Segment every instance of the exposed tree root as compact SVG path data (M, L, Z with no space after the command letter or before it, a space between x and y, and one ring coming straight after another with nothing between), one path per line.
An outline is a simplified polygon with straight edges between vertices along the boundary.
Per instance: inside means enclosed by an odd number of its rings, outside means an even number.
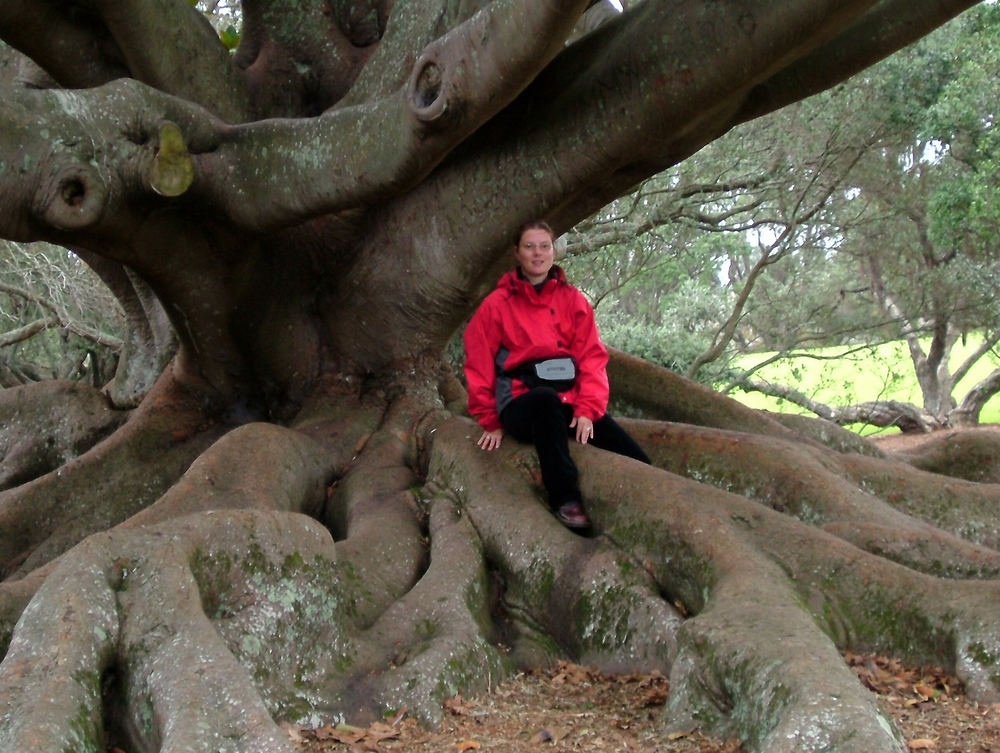
M296 431L268 423L250 423L229 431L198 457L180 479L157 501L123 522L123 526L134 527L161 522L196 512L225 509L264 509L283 510L317 516L325 500L327 486L333 475L328 454L321 444Z
M614 387L614 398L625 400L641 409L643 413L677 422L785 438L794 441L802 441L802 435L788 429L767 413L750 409L734 400L724 399L708 388L656 365L622 352L609 349L608 377Z
M876 460L859 456L843 456L845 477L904 512L979 545L1000 549L1000 512L997 502L1000 497L1000 484L985 483L979 484L919 470L902 463L881 463Z
M885 490L912 487L933 494L990 499L994 487L921 473L901 463L758 435L656 422L626 422L661 468L574 444L594 536L579 536L560 526L542 502L534 450L509 440L494 454L478 450L476 424L433 409L434 397L424 394L366 401L346 393L305 409L292 430L256 422L231 431L205 451L167 492L108 532L95 534L45 567L3 585L0 603L10 617L25 607L0 670L0 739L9 750L95 750L115 739L135 750L289 751L275 719L307 723L361 721L401 707L429 723L437 720L445 697L484 690L513 666L534 666L565 656L614 672L659 669L672 677L667 727L700 726L743 739L749 749L774 753L900 753L905 747L896 731L841 659L837 649L872 650L948 667L958 673L974 698L1000 700L994 667L1000 658L999 582L1000 554L911 518ZM38 634L54 646L52 658L39 655Z
M937 432L914 448L893 453L897 457L911 465L922 470L977 482L1000 483L1000 432L982 429L970 429L957 431Z
M31 605L25 610L0 670L0 749L12 751L98 751L102 749L104 734L101 704L101 679L113 660L119 637L119 622L110 558L100 542L89 542L78 547L69 555L57 578L48 579Z
M105 530L128 518L157 499L223 430L206 417L204 406L195 396L175 387L169 380L162 380L158 391L130 416L130 420L106 439L63 466L28 483L0 493L0 564L8 574L23 575L62 553L90 534Z
M211 598L232 596L201 589L213 582L206 577L214 564L225 570L225 556L245 551L243 560L235 558L228 564L243 569L256 565L264 571L283 560L291 548L303 552L323 548L322 534L283 516L240 513L216 515L205 514L151 531L131 535L120 560L124 577L117 597L121 618L118 690L127 710L125 734L130 745L140 750L286 751L289 747L287 737L277 728L263 702L246 665L240 664L224 640L225 632L216 629L205 611L224 607Z
M680 619L675 610L662 601L653 582L629 555L601 539L589 540L568 532L538 501L537 490L530 483L534 459L532 449L510 442L502 464L476 447L474 439L475 428L466 421L454 421L437 429L446 450L436 452L430 470L433 478L458 490L466 510L483 542L489 564L501 573L505 586L504 604L512 622L515 660L529 666L542 659L550 661L565 653L610 672L634 671L640 667L666 670ZM511 466L522 468L521 473L511 474Z
M657 583L645 593L669 595L697 616L684 621L675 644L666 635L652 641L672 667L672 722L683 725L693 721L744 738L754 749L772 751L899 751L905 749L889 722L839 658L836 646L860 646L936 661L959 669L970 689L988 700L999 696L990 669L1000 647L994 621L996 583L940 580L866 553L813 527L744 498L587 448L577 451L583 472L584 491L598 526L619 548L618 557L648 568ZM508 595L530 593L535 599L519 619L536 627L534 634L555 637L572 656L584 656L579 639L579 607L569 574L554 580L554 574L586 572L569 551L595 545L562 530L530 496L511 487L510 474L478 466L474 448L469 457L453 458L450 472L463 486L482 473L482 486L495 494L492 504L476 502L476 487L468 488L466 507L481 533L498 518L496 549L487 544L487 552L524 560L520 566L506 571ZM608 621L595 620L605 640L634 613L627 599L614 604L593 601ZM548 583L560 595L559 607L538 598ZM461 441L462 428L451 428L453 443ZM475 428L465 429L466 444L471 445ZM515 448L510 457L516 464L524 448ZM619 642L613 655L630 655ZM530 574L520 586L516 570Z
M121 424L128 416L128 412L115 410L102 392L81 382L46 381L0 390L0 490L23 484L64 464L86 451Z
M796 414L784 414L762 411L768 417L804 436L810 437L823 445L840 452L854 453L883 458L887 456L878 446L853 432L825 419Z
M752 499L811 525L819 526L862 548L932 574L965 577L996 577L1000 572L1000 555L995 548L1000 542L1000 486L974 484L920 472L905 464L856 454L842 454L824 448L772 438L678 424L625 421L626 425L646 448L658 466L678 474Z
M587 473L583 492L591 499L592 515L614 540L648 564L662 590L679 598L697 616L685 622L672 674L672 686L680 692L670 704L674 713L720 724L723 731L735 731L756 750L900 751L896 735L887 731L869 696L835 657L833 643L934 660L964 673L968 688L989 702L1000 696L990 677L1000 644L995 625L997 582L954 581L934 578L890 562L739 496L642 467L633 469L626 486L620 473ZM971 645L979 646L978 660L970 661Z
M480 543L467 518L463 517L448 496L436 495L429 500L430 566L413 588L387 609L365 634L365 657L354 673L363 682L356 682L353 691L356 702L366 702L357 718L364 718L373 708L406 709L422 721L435 723L441 719L443 701L460 693L482 692L506 674L509 662L498 646L489 611L491 592Z
M279 566L289 551L323 552L331 543L309 519L269 513L234 512L181 519L155 528L99 534L67 554L24 612L0 673L0 696L8 710L2 730L8 750L104 750L102 692L111 694L122 706L113 735L121 735L134 750L291 751L287 738L274 724L246 667L239 663L205 613L213 608L223 609L232 593L211 591L212 577L231 567L242 573L240 594L247 595L254 564L264 571ZM38 631L49 634L49 640L37 644ZM47 738L36 745L34 736L43 732ZM79 609L63 609L65 604L79 603ZM50 662L38 655L39 651L55 658Z
M361 620L372 621L390 604L411 588L426 566L427 553L422 528L416 514L416 504L412 492L419 484L412 467L413 426L422 411L404 397L387 413L381 426L368 440L360 457L339 483L326 511L325 520L339 542L338 547L343 556L351 561L359 576L371 585L372 595L362 607Z
M466 521L455 517L446 499L431 505L437 564L403 597L416 578L408 574L394 604L379 593L399 566L395 562L373 583L374 560L393 560L400 541L419 541L419 555L406 570L425 566L422 538L411 499L406 511L416 536L383 531L384 537L398 545L372 553L348 537L343 548L356 551L354 561L337 559L332 540L314 521L282 512L215 510L155 522L167 512L185 512L170 500L201 496L206 506L256 506L284 485L281 478L262 489L243 486L227 465L238 449L272 450L275 435L291 447L284 456L298 455L287 429L249 425L226 436L193 467L178 486L138 519L88 540L62 558L26 610L13 639L4 698L20 714L57 682L62 688L59 718L49 725L53 737L36 750L93 750L102 733L100 691L102 674L115 677L114 692L127 712L117 731L135 750L286 750L283 736L270 721L270 715L302 721L340 719L346 713L402 702L430 720L440 713L440 702L471 678L464 664L453 665L462 651L475 668L501 664L499 652L478 634L488 623L486 575ZM32 646L25 636L50 623L73 657L35 679L17 676L19 646ZM86 614L66 624L59 606L68 592L109 605L99 666L93 661L94 623ZM388 460L401 441L391 417L373 439L372 463ZM283 508L302 509L315 499L316 484L302 483ZM27 733L19 725L5 729L13 749L21 749ZM62 674L61 668L91 667L92 683L84 685L81 672ZM93 583L84 588L70 573L88 573ZM79 718L86 722L87 742L76 739ZM363 523L359 535L370 542L373 535ZM405 664L403 672L383 672L395 664ZM372 468L361 462L361 473L371 478ZM373 504L375 512L385 512L386 505ZM86 708L72 699L86 697ZM465 567L478 557L479 567Z
M170 490L155 502L119 524L116 529L146 526L167 521L197 512L227 509L277 509L315 514L321 509L331 471L327 464L328 456L318 443L299 433L270 424L249 424L234 430L220 439L201 455ZM0 585L0 638L5 646L15 622L30 599L55 569L57 560L37 568L19 579L9 579Z

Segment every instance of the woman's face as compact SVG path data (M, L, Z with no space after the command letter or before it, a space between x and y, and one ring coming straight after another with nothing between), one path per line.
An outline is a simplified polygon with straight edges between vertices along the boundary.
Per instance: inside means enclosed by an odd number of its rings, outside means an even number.
M553 239L545 229L527 229L522 235L518 245L514 251L515 257L525 278L533 284L538 284L546 279L555 261L555 251Z

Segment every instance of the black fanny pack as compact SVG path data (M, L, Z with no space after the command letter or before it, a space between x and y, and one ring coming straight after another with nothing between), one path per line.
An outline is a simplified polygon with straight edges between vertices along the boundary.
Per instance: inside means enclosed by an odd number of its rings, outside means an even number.
M557 357L523 364L516 368L505 373L509 376L519 379L530 388L541 386L550 386L558 392L567 391L574 386L576 378L576 370L575 361L570 357Z

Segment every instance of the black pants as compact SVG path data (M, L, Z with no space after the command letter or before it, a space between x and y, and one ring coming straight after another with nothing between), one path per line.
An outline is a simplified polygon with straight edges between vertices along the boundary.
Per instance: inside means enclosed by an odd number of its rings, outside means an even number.
M519 441L534 444L539 458L543 482L548 494L549 503L554 510L566 502L581 500L578 484L578 472L569 452L569 438L575 435L575 429L568 428L573 416L572 406L563 403L555 390L549 387L537 387L515 399L505 407L500 416L504 431ZM649 463L649 458L635 440L609 416L606 414L594 423L594 436L589 442L599 448Z

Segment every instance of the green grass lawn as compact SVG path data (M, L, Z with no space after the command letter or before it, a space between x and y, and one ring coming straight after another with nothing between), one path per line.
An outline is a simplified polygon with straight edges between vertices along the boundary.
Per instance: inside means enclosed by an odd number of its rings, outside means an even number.
M787 359L763 367L759 373L760 377L778 383L790 385L816 400L832 405L842 405L884 399L891 399L921 404L920 392L906 345L899 340L870 349L866 348L846 355L843 347L805 350L806 357ZM796 405L757 393L732 392L734 398L750 407L788 413L810 413ZM972 386L1000 366L1000 357L991 352L978 361L952 395L959 401ZM1000 423L1000 394L987 403L980 416L981 423ZM956 345L950 364L955 369L972 350L977 343L971 339L966 346ZM739 365L748 366L766 360L773 353L761 353L744 357ZM892 431L859 424L849 427L863 434Z

